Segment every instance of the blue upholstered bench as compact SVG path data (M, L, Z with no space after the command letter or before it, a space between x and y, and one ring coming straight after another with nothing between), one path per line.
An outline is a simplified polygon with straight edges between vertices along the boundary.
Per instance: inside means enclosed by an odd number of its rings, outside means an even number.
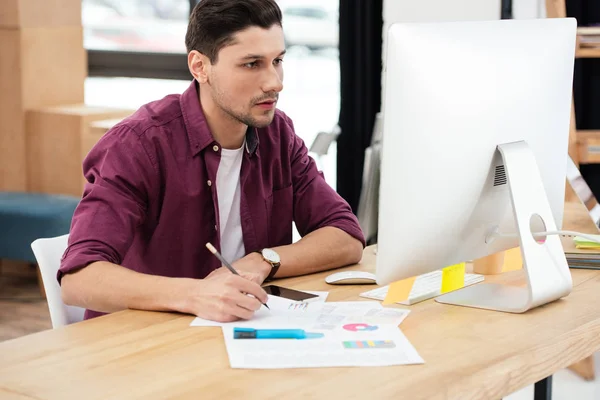
M35 239L59 236L69 233L72 216L80 198L71 196L16 192L0 192L0 259L8 259L37 263L31 248L31 244Z

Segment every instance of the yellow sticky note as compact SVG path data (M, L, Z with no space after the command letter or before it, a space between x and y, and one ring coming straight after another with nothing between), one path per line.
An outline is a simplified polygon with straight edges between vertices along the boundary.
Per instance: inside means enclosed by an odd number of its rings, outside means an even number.
M445 293L464 287L465 269L465 263L458 264L446 267L442 270L442 274L441 293Z
M596 249L600 247L600 244L589 239L578 236L574 237L574 242L576 246L576 248L591 249ZM600 239L600 235L588 235L594 238Z
M394 282L389 286L388 291L384 300L382 304L386 305L404 301L408 298L412 289L416 277L412 277L406 279Z
M522 269L523 264L521 252L520 247L516 247L505 251L504 256L504 261L502 271L503 272L518 270Z

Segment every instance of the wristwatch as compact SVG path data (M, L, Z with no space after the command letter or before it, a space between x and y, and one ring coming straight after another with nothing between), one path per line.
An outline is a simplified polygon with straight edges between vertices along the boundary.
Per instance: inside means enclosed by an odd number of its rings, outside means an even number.
M263 249L256 252L261 254L264 260L272 266L271 270L265 281L269 281L273 278L280 266L280 257L278 253L273 250L268 248Z

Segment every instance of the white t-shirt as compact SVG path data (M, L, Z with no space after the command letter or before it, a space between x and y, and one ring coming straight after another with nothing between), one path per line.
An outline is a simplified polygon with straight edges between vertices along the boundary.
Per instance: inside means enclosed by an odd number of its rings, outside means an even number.
M221 254L227 261L231 263L241 258L245 255L245 250L242 232L240 210L240 198L241 194L240 181L240 173L245 143L241 148L233 150L221 148L221 157L216 178L219 213L220 234L221 246Z

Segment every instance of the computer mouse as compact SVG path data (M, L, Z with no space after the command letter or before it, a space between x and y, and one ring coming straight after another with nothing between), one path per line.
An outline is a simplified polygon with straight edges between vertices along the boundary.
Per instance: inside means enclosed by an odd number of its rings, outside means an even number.
M346 284L350 285L353 284L357 285L362 284L376 284L376 276L372 273L361 271L341 271L343 272L334 273L330 275L325 278L326 283L330 284L334 284L341 285Z

